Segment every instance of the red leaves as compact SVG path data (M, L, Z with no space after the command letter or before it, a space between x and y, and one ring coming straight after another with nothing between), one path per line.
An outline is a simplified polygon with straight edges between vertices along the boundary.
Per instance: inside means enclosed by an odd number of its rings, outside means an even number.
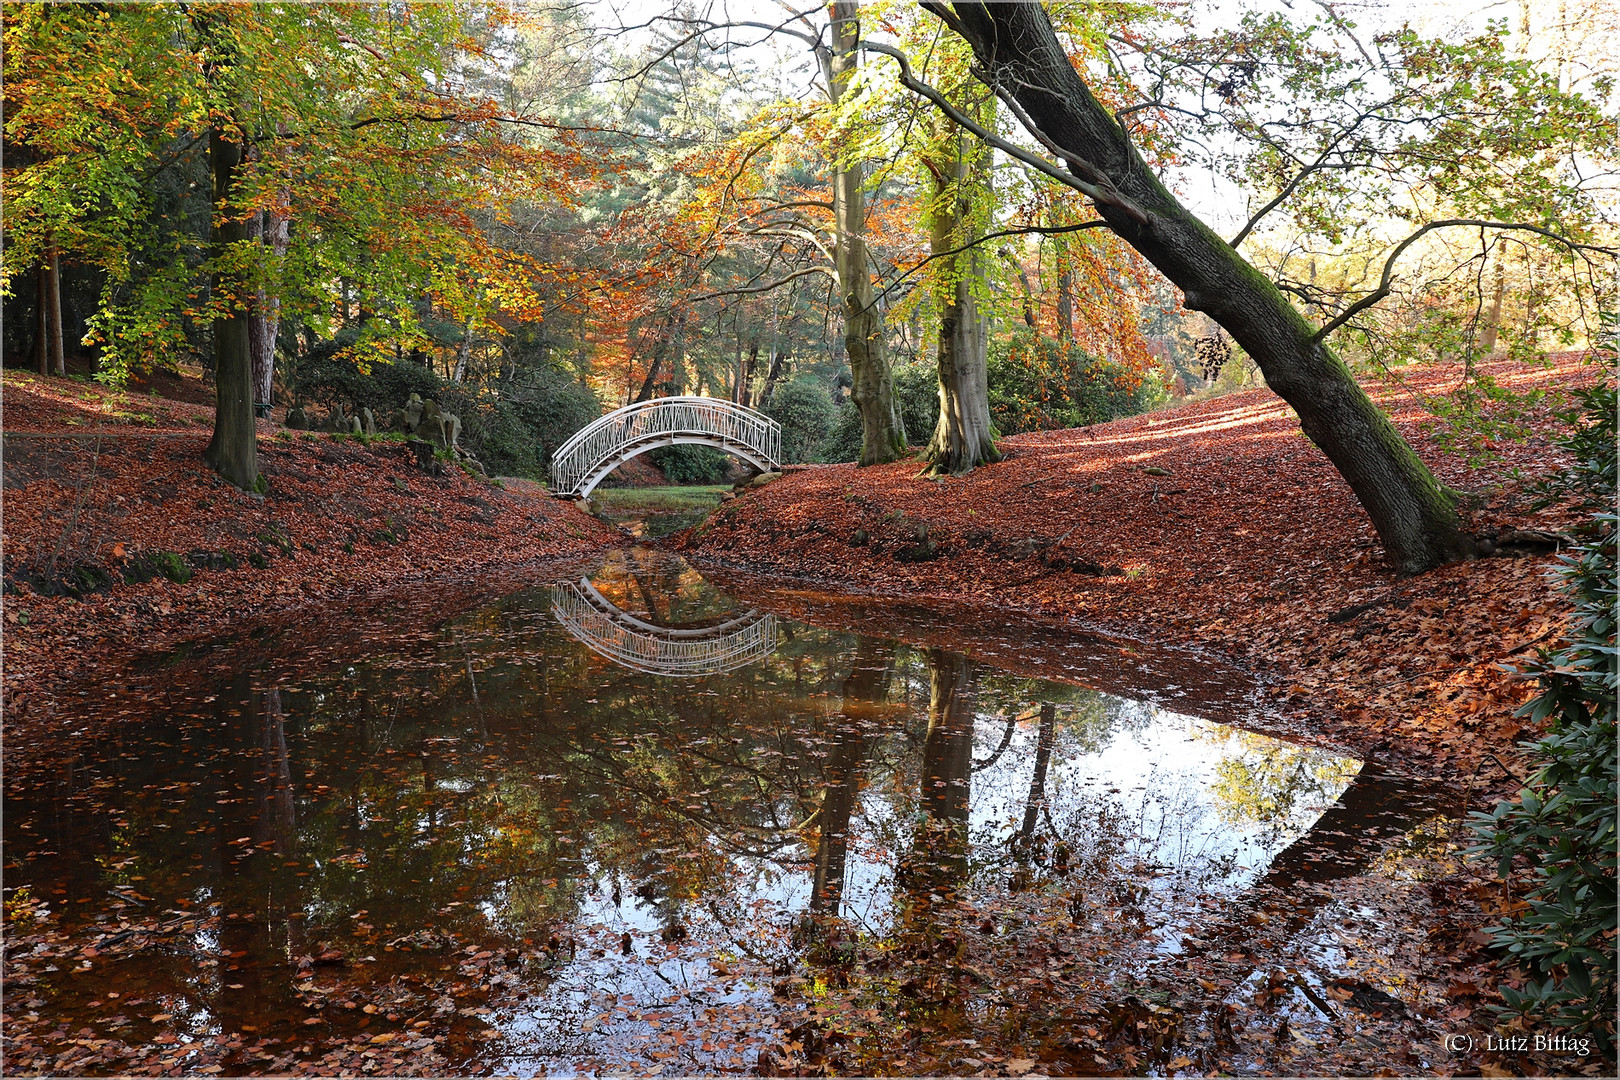
M1026 434L1005 440L1006 460L947 481L923 479L911 460L877 467L827 466L792 471L782 481L730 503L684 540L687 550L758 570L820 579L858 590L933 596L1019 609L1128 636L1219 647L1275 681L1276 694L1316 728L1325 727L1353 745L1400 737L1404 749L1423 748L1441 768L1469 772L1480 753L1517 735L1510 713L1524 694L1496 666L1557 624L1542 558L1490 558L1443 568L1416 579L1398 579L1388 570L1371 525L1342 478L1299 430L1297 416L1263 389L1087 428ZM1474 468L1436 451L1406 393L1374 384L1369 389L1444 483L1479 495L1465 525L1471 529L1564 526L1558 509L1531 516L1512 468L1532 477L1555 466L1541 438L1499 447L1504 458L1491 468ZM1570 353L1548 372L1498 362L1491 374L1513 382L1569 383L1586 376ZM1456 379L1456 369L1434 365L1405 378L1436 394ZM922 526L944 557L906 562Z
M26 585L6 597L8 737L18 722L44 713L51 690L77 675L105 664L110 653L151 649L231 625L242 618L385 586L595 549L615 537L608 528L528 484L507 491L453 470L438 480L415 471L403 446L289 433L260 421L260 462L271 489L262 500L243 493L217 479L199 460L213 415L208 405L145 397L134 399L150 424L116 420L133 407L130 396L83 384L6 372L7 423L5 524L8 574L51 567L58 578L86 566L102 576L81 598L40 595Z

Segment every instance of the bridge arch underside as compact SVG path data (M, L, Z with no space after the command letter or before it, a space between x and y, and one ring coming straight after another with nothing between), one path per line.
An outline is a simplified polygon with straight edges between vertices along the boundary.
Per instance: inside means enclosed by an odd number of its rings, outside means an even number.
M632 459L657 448L683 444L708 446L719 449L750 464L761 472L770 471L776 467L774 463L754 449L744 444L708 433L694 431L690 432L663 432L621 445L610 455L593 465L571 494L586 499L600 482L622 465Z

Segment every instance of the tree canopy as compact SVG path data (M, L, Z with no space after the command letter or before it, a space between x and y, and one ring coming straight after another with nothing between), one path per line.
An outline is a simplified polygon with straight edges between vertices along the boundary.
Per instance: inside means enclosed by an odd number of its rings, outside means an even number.
M671 7L632 25L596 5L6 5L7 349L46 338L45 296L60 293L71 346L107 382L156 366L196 363L226 379L237 354L253 369L240 403L314 395L301 363L415 364L526 439L518 407L572 383L607 407L672 392L709 394L764 408L784 386L818 387L840 416L806 456L847 454L858 415L862 461L887 460L910 442L948 471L994 458L996 438L1024 427L1076 422L1261 377L1291 401L1319 442L1346 422L1310 412L1352 375L1435 357L1464 359L1469 374L1448 399L1428 402L1474 450L1512 429L1513 395L1471 367L1498 350L1526 359L1594 340L1598 312L1612 305L1614 86L1601 21L1559 36L1500 21L1435 35L1407 22L1362 29L1331 5L1221 20L1156 5L837 5L725 22L707 9ZM1214 184L1186 220L1238 275L1212 298L1145 239L1154 213L1096 153L1025 98L986 32L1018 19L1049 25L1053 72L1084 87L1096 127L1151 187L1182 198ZM1256 311L1216 311L1251 286L1336 376L1296 390L1256 335ZM1351 481L1378 519L1372 487L1399 480L1435 537L1449 529L1445 494L1363 409L1393 473ZM900 402L914 366L939 384L932 429ZM1399 563L1416 567L1464 550L1449 539Z

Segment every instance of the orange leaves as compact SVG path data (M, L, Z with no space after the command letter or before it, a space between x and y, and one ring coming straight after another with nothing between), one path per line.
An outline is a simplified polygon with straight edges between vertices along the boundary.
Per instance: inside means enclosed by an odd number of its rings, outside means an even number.
M135 557L171 552L194 572L188 580L117 581L82 601L25 590L6 599L7 612L28 611L27 624L7 623L7 737L21 719L48 714L51 688L123 651L147 648L230 624L248 613L289 607L351 591L594 549L612 537L607 527L538 490L523 494L497 489L452 470L439 480L419 474L402 444L381 443L369 448L323 436L277 439L277 425L260 420L260 456L271 490L256 500L220 482L198 463L213 410L208 405L114 393L101 387L7 372L4 390L7 409L6 536L8 574L57 556L58 574L87 565L117 574ZM404 530L404 544L377 539L382 527ZM119 416L138 403L142 422ZM234 565L208 555L231 553Z
M1253 391L1082 429L1033 433L1002 440L1007 460L943 482L919 479L914 461L866 468L839 466L808 468L727 505L733 508L685 541L687 549L763 570L825 580L858 590L976 599L999 610L1012 607L1106 631L1211 648L1243 659L1274 687L1273 699L1312 730L1355 745L1399 739L1402 755L1424 754L1437 769L1466 774L1486 749L1500 748L1520 733L1510 713L1528 691L1500 668L1523 656L1556 622L1557 601L1545 577L1546 558L1493 558L1454 564L1415 579L1398 579L1388 570L1367 520L1345 484L1267 391ZM1513 444L1492 473L1440 455L1420 436L1420 414L1396 418L1444 483L1498 493L1473 513L1470 529L1524 521L1524 504L1508 469L1533 477L1547 466L1537 446ZM896 561L922 524L946 554L925 564ZM1443 385L1456 371L1430 366L1413 376L1426 385ZM1568 356L1544 380L1578 378L1581 366ZM1537 515L1534 527L1560 528L1560 510Z

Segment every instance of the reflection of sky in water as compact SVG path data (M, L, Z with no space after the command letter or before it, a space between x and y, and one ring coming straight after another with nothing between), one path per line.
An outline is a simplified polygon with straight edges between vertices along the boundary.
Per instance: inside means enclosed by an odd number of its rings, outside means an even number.
M1155 926L1187 916L1213 892L1234 896L1261 876L1272 856L1300 837L1354 778L1359 762L1122 699L1101 702L1106 724L1100 732L1094 715L1078 739L1071 709L1057 721L1040 832L1064 839L1101 887L1116 886ZM690 943L674 950L659 939L668 911L626 894L617 906L596 891L581 904L578 925L607 952L601 959L581 954L540 999L499 1021L503 1037L549 1057L553 1073L566 1057L634 1057L652 1015L662 1025L689 1022L699 1031L708 1020L683 994L715 979L710 959L783 942L795 915L809 908L812 876L805 866L732 856L737 875L728 904L742 919L727 926L697 904L681 906ZM969 825L975 869L982 875L1011 867L1010 841L1025 816L1041 731L1038 717L1024 717L1004 743L1005 718L981 714L975 717L974 758L985 766L971 774ZM893 930L895 838L909 836L918 812L913 799L896 793L875 761L852 822L841 915L862 932L880 935ZM1292 803L1270 799L1271 815L1246 814L1222 785L1224 771L1281 754L1294 790ZM768 1003L769 990L736 985L698 997L712 1006ZM523 1071L537 1059L498 1055L490 1060L499 1071ZM625 931L632 935L634 956L618 955L618 942ZM1174 952L1179 941L1172 925L1157 951ZM802 848L791 853L807 861L815 854ZM667 1001L678 987L682 1002Z

